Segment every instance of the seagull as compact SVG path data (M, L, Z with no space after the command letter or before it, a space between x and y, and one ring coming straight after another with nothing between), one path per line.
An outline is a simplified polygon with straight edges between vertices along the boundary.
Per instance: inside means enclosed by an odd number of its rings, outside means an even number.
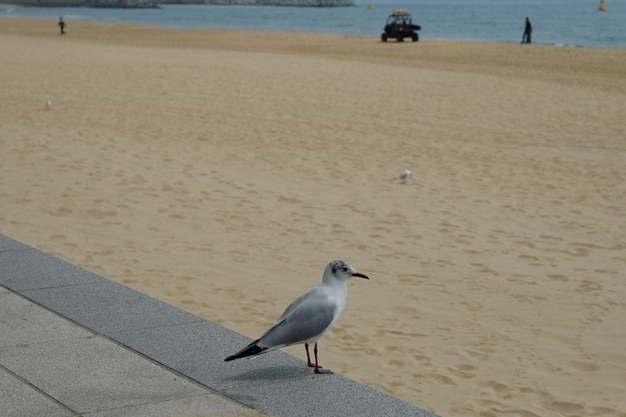
M412 171L405 169L393 179L399 182L405 182L410 178L412 177Z
M51 110L53 104L51 99L47 99L46 102L46 106L47 110Z
M357 277L369 279L366 275L359 273L347 262L340 260L334 260L327 265L323 273L323 278L321 283L292 302L273 325L258 339L254 341L240 351L226 358L225 362L245 357L252 357L288 346L304 343L307 355L307 362L309 367L313 367L316 374L333 374L331 370L319 367L317 342L335 323L345 308L347 296L346 280L352 277ZM309 343L314 343L314 349L315 363L312 363L309 352Z

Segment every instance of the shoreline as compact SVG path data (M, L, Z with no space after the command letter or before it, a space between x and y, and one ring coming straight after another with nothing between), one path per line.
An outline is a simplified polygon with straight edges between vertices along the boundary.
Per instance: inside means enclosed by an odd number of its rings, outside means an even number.
M264 52L311 55L323 54L341 58L363 60L378 60L382 63L394 58L394 64L409 65L466 71L479 72L484 60L489 60L489 64L500 67L504 73L512 69L520 69L530 73L543 73L548 70L559 77L572 73L586 72L592 75L597 67L607 68L616 75L626 74L622 65L626 60L626 50L609 48L566 47L538 44L531 46L505 43L445 40L419 40L418 50L407 52L388 47L375 36L322 34L305 32L253 31L230 29L179 29L167 27L126 23L109 23L80 20L71 20L72 24L80 34L80 40L134 46L145 46L174 48L181 44L188 48L232 50L242 52ZM12 20L22 21L30 27L29 35L43 37L58 35L55 25L47 26L43 24L55 19L12 18L0 18L4 23L3 34L20 34L20 24L11 24ZM439 48L448 49L456 55L436 53ZM134 33L144 35L135 39L131 37ZM250 41L250 33L254 34L255 43ZM557 58L546 62L545 57ZM576 56L577 60L572 63L571 56Z
M349 282L348 306L336 325L320 342L320 362L336 372L447 417L511 414L548 417L579 416L620 417L626 407L623 380L626 358L623 352L626 286L623 280L626 205L625 174L626 50L426 41L408 50L367 37L297 33L192 30L72 21L64 38L49 20L1 19L0 25L3 77L0 81L0 161L5 173L0 179L1 233L253 338L266 329L292 299L318 283L327 261L341 257L372 278L367 282ZM415 173L408 184L396 184L390 179L407 167ZM301 358L304 350L299 346L284 350Z
M69 19L68 22L79 22L107 24L117 24L131 26L158 28L168 30L188 31L191 30L202 31L202 30L219 32L224 31L256 33L300 33L315 36L334 36L349 37L372 38L376 40L380 40L379 35L351 34L337 34L316 32L284 31L262 30L234 28L222 28L218 29L206 28L182 28L163 25L128 22L121 23L94 21L83 19ZM476 44L489 44L515 46L519 46L518 41L488 41L457 39L450 39L434 38L430 39L421 37L419 43L428 42L444 42ZM535 43L530 47L546 47L601 50L618 51L625 51L625 48L616 46L612 47L603 46L602 47L563 43ZM24 17L0 17L1 18L33 20L57 20L56 16L38 18ZM168 6L202 6L203 4L172 4L162 4ZM0 4L0 7L31 7L14 4ZM355 6L329 6L329 8L337 8L354 7ZM220 6L223 4L205 4L208 6ZM283 6L286 7L299 7L297 6ZM274 5L267 6L282 7ZM233 7L239 4L232 4ZM74 8L80 8L79 5ZM318 6L309 6L312 7L320 7Z

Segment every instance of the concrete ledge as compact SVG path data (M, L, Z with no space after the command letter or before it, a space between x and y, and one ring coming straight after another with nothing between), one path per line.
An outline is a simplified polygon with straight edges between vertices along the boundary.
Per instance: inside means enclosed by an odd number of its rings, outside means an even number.
M90 361L80 363L85 373L82 380L72 382L76 374L68 374L61 364L68 363L46 355L45 345L60 343L61 351L67 353L66 361L83 349L97 353L88 357L93 361L104 360L112 354L119 358L119 349L129 349L212 390L219 395L273 416L335 416L350 417L411 416L434 417L433 414L339 375L315 376L302 360L282 352L273 352L253 360L223 362L225 357L249 343L250 339L170 305L65 262L0 234L0 285L66 319L80 325L60 335L43 320L33 319L25 334L24 329L12 336L18 339L31 332L44 336L46 344L30 344L25 348L18 343L8 347L0 347L0 369L8 363L17 369L22 369L25 376L54 391L56 400L66 398L64 392L56 392L55 378L70 379L69 389L79 394L67 397L71 410L94 412L88 400L88 392L80 394L92 378L110 378L114 387L108 408L136 406L131 399L124 399L124 381L115 381L111 375L89 375ZM53 375L29 374L31 367L18 363L22 349L31 349L33 354L47 364L58 363L50 369ZM172 399L192 397L201 393L182 395L189 387L179 387L181 396L169 387L161 393L163 386L153 384L150 389L158 395L172 394ZM19 300L12 299L4 308L11 314L23 314ZM61 401L65 406L45 415L75 415L64 407L69 404ZM0 389L14 386L15 380L0 377ZM137 359L125 357L123 366L132 369ZM16 294L0 291L0 299ZM155 371L154 375L143 376L149 380L160 375ZM128 378L138 377L128 372Z

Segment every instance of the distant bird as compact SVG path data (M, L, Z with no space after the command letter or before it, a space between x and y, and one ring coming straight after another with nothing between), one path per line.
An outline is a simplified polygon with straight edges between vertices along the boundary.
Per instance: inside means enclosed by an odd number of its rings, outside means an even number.
M407 169L405 170L404 170L400 173L394 178L395 181L405 183L408 179L412 177L412 171L411 171Z
M51 99L47 99L46 102L46 108L47 110L51 110L53 105L52 101Z
M317 342L335 323L346 305L347 293L346 280L352 277L369 278L365 275L358 273L347 261L335 260L328 264L323 273L323 279L321 283L291 303L273 325L258 339L254 341L240 351L226 358L225 362L245 357L252 357L288 346L304 343L307 355L308 366L313 367L316 374L332 374L331 370L322 368L318 362L318 355ZM309 343L315 343L314 349L315 363L312 363L309 353Z

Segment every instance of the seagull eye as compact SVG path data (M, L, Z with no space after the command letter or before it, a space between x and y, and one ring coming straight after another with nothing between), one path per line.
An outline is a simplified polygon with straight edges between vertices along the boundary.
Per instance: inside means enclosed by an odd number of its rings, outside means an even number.
M342 269L345 273L346 271L347 273L348 269L347 267L343 267Z

